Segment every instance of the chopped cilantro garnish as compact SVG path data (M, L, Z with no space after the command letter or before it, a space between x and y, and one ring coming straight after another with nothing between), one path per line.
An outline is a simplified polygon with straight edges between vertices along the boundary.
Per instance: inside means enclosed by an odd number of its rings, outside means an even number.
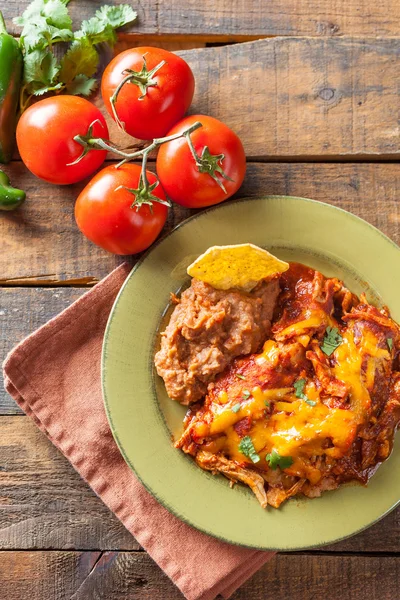
M274 448L271 453L266 455L266 460L269 464L272 470L275 470L279 466L282 470L290 467L293 463L292 457L288 456L281 456Z
M249 399L251 395L249 391L248 390L244 390L242 394L242 396L244 400L248 400Z
M241 406L241 404L239 403L235 404L231 409L234 413L236 413L240 410Z
M266 400L265 399L264 403L266 407L270 407L270 403Z
M294 382L294 386L295 392L296 397L305 400L305 402L311 406L315 406L316 405L316 401L310 400L304 392L305 385L306 383L306 379L302 378Z
M243 380L247 379L242 375L238 373L235 373L236 377L242 380Z
M338 346L342 343L343 339L339 332L337 328L327 326L325 334L321 346L321 350L328 356L330 356Z
M391 338L387 338L387 344L390 352L392 351L393 345L393 339Z
M260 457L259 456L256 452L251 438L250 436L246 436L241 439L241 440L238 448L241 453L252 460L253 463L256 463L260 461Z
M306 379L302 378L294 382L294 384L295 394L297 398L306 399L307 399L307 397L304 393L305 383L306 385Z

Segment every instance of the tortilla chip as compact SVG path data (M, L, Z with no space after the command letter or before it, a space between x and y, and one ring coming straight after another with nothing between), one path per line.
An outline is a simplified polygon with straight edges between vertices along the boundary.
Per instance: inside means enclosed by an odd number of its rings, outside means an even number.
M187 273L191 276L207 283L217 289L226 290L236 288L249 292L262 280L270 278L275 275L284 272L289 268L289 264L280 260L265 250L252 244L245 244L211 247L187 268Z

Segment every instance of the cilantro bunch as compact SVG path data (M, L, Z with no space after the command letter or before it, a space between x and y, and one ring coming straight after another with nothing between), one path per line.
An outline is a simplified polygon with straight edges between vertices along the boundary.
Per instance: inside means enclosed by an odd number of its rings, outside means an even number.
M128 5L101 6L92 18L83 21L78 32L72 31L72 21L67 8L68 0L33 0L20 17L14 18L14 24L23 27L20 38L20 44L24 57L24 71L20 102L21 112L28 106L32 96L40 96L46 93L65 91L70 94L88 96L98 86L95 76L100 60L98 45L104 42L113 47L117 39L115 29L132 22L136 19L137 13ZM53 47L61 43L68 43L69 46L61 58L58 58L62 46Z

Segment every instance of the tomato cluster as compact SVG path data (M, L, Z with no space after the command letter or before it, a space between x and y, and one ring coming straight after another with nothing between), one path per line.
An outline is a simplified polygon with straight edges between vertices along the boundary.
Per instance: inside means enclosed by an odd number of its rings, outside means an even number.
M132 153L119 149L108 141L108 129L104 118L99 109L84 98L64 95L49 97L34 104L23 113L17 126L17 144L23 162L38 177L54 184L71 184L86 178L99 168L106 158L107 150L114 152L123 159L122 163L111 165L98 172L78 196L75 207L75 216L79 228L86 237L106 250L118 254L133 254L148 248L158 236L167 219L168 203L167 197L177 204L192 208L210 206L224 201L238 190L245 176L246 164L244 149L238 136L224 124L211 116L197 115L184 117L193 99L195 83L193 74L188 64L180 57L160 48L142 47L128 50L116 56L105 69L101 84L101 91L105 107L110 115L122 129L135 138L154 141L146 149ZM159 146L155 175L146 169L148 152ZM123 163L142 155L142 166Z

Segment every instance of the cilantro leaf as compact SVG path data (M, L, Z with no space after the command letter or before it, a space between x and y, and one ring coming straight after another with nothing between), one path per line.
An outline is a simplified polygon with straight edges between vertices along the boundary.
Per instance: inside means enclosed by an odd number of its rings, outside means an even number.
M33 93L34 96L40 96L53 91L56 91L63 88L64 87L62 83L60 81L60 83L50 86L46 86L34 90Z
M24 83L29 85L29 91L31 93L44 87L50 86L56 83L56 78L60 69L60 67L55 56L50 51L42 49L38 49L26 55L24 63Z
M62 59L61 63L60 78L63 82L68 83L72 81L78 75L85 75L86 77L90 77L95 74L98 64L98 53L89 40L83 38L79 40L74 41L71 46Z
M75 35L75 39L79 40L82 39L94 44L99 44L105 42L112 46L116 43L117 37L115 32L111 25L100 22L94 16L90 19L82 22L81 29Z
M13 19L14 24L22 27L33 23L40 17L44 17L48 23L59 28L66 28L71 29L72 25L72 21L68 13L67 2L63 2L62 0L34 0L26 8L22 15Z
M387 338L387 345L389 349L390 353L392 351L393 345L393 339L391 338Z
M128 5L117 5L113 6L105 5L95 12L95 16L82 22L80 31L76 33L76 38L86 38L93 44L98 44L102 42L106 42L112 46L116 43L116 39L115 29L134 21L137 17L137 13Z
M295 397L303 399L307 399L307 397L304 393L305 383L306 385L306 379L302 378L294 382L293 386L295 390Z
M241 453L252 460L253 463L256 463L260 461L260 456L256 453L251 437L249 436L244 436L241 440L238 448Z
M137 16L137 12L133 10L131 6L127 4L123 5L105 5L96 11L95 16L101 21L105 23L109 23L113 28L118 28L123 26L136 20Z
M25 52L28 52L35 49L50 47L55 43L60 42L67 42L73 40L73 32L68 29L59 29L51 25L49 25L45 22L41 24L39 19L38 23L27 25L24 29L23 35L21 35L21 44L23 45Z
M307 380L303 378L294 382L295 395L299 398L305 400L305 402L311 406L315 406L317 403L316 401L310 400L304 392L306 381Z
M66 84L66 90L68 94L75 95L79 95L88 96L97 88L98 84L97 79L93 78L89 78L83 74L79 74L71 81Z
M251 395L249 391L248 390L244 390L242 394L242 396L244 400L248 400L249 399Z
M305 402L311 406L316 406L317 402L309 399L307 398L306 397Z
M236 413L240 410L241 406L241 404L239 403L235 404L231 409L234 413Z
M68 13L68 9L64 2L60 0L43 0L43 7L41 11L41 15L45 17L48 23L60 29L72 29L72 20Z
M66 89L71 94L89 95L97 85L95 78L101 60L95 44L106 42L113 47L117 38L115 29L135 20L138 14L127 3L111 6L106 5L97 10L94 17L82 23L80 31L73 33L72 28L72 21L67 8L69 0L33 0L24 11L22 15L13 19L14 23L23 28L20 37L20 45L24 55L24 83L21 100L21 111L28 106L32 95L40 96L48 92ZM60 63L53 51L54 44L62 42L72 42Z
M338 346L342 343L343 339L339 332L337 328L327 326L325 334L321 346L321 350L328 356L330 356Z
M70 17L65 3L61 0L34 0L23 13L22 17L18 17L13 20L15 24L23 27L20 38L21 44L26 51L38 48L44 48L60 41L69 41L73 38L72 27L72 21Z
M292 457L288 456L281 456L274 448L271 453L266 455L266 460L269 464L272 470L276 470L278 466L282 470L290 467L293 463Z
M270 403L266 400L265 399L264 403L266 407L270 407Z

